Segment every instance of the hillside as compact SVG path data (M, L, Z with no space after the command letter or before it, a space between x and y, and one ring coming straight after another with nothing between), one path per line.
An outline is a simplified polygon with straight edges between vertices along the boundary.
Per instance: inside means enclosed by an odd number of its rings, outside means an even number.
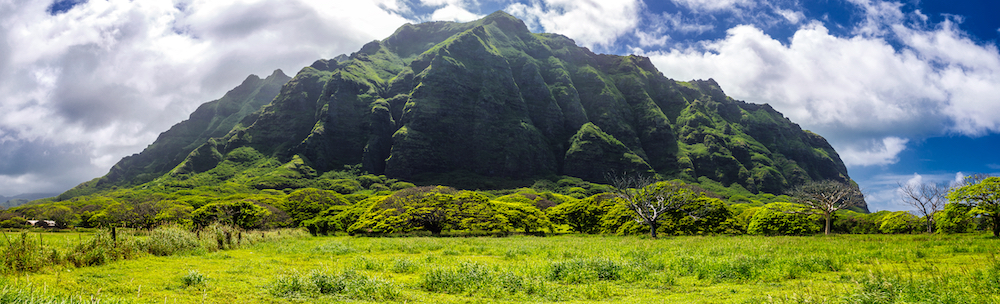
M361 170L391 178L421 183L461 184L477 178L520 181L564 175L602 183L607 173L646 173L695 182L708 180L729 187L739 187L754 193L779 193L810 180L850 180L844 163L823 137L802 129L766 104L759 105L731 99L713 79L682 82L667 79L645 57L596 54L561 35L531 33L523 22L501 11L470 23L438 22L404 25L385 40L369 42L357 52L331 60L318 60L290 79L279 71L264 79L252 76L220 99L203 105L187 120L165 132L143 152L120 160L106 176L87 182L59 196L61 200L109 189L148 183L155 186L188 188L208 184L226 184L258 189L303 188L303 180L319 180L326 174L360 165Z

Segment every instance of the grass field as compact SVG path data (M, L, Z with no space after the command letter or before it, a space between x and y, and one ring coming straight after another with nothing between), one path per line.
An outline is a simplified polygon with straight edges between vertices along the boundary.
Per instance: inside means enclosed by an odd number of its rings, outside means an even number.
M824 237L691 236L651 239L640 237L568 235L544 237L466 238L428 238L301 237L254 244L240 249L210 252L197 251L168 256L147 256L91 267L53 266L36 273L5 276L0 301L18 293L29 296L62 295L88 303L91 298L141 303L335 303L339 302L458 303L516 303L525 302L606 303L1000 303L1000 241L983 235L840 235ZM43 234L45 244L70 244L83 236L68 234Z

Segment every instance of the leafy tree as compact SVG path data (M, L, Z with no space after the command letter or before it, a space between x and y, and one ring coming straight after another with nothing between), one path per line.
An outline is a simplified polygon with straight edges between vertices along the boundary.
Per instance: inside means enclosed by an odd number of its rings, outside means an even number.
M305 188L293 192L283 201L276 201L277 207L285 211L291 219L292 225L298 226L303 222L316 216L321 212L335 205L348 205L347 201L337 192L312 188Z
M554 223L569 225L572 230L577 232L590 234L597 233L601 230L601 220L608 210L614 203L614 196L610 194L599 194L590 197L561 204L547 209L546 214Z
M812 218L808 214L804 214L800 212L790 212L788 211L800 210L804 207L796 204L784 203L772 203L757 209L753 214L747 229L748 234L761 235L803 235L812 234L817 232L821 229Z
M267 217L269 212L266 209L251 202L242 200L240 201L234 201L210 203L199 208L192 213L192 219L194 223L200 227L204 227L214 222L232 226L236 226L245 229L250 229L260 227L263 219Z
M909 212L903 211L897 211L883 217L879 229L883 233L889 234L910 233L919 225L919 218Z
M934 214L939 211L944 207L946 201L945 196L947 192L947 188L945 185L920 183L922 184L904 183L899 183L899 192L904 203L915 208L919 215L926 219L926 228L928 233L933 232L934 222Z
M956 203L949 203L944 206L943 210L937 214L936 227L938 233L963 233L972 231L975 225L973 216L971 213L972 207L964 204Z
M615 187L614 194L619 200L632 211L636 221L648 227L652 238L656 238L661 219L670 212L679 211L698 196L681 182L660 182L654 183L651 178L639 176L624 176L610 178Z
M418 229L424 229L438 236L444 229L450 229L459 223L458 214L465 200L457 200L456 195L460 193L453 188L441 186L434 186L410 188L398 191L387 197L371 207L357 222L350 227L348 232L354 233L363 232L385 233L406 232ZM484 204L489 199L476 197L471 199ZM467 195L466 200L471 198Z
M511 227L516 228L521 228L527 235L543 228L550 228L551 223L546 214L533 205L518 203L512 203L496 201L489 202L497 212L505 218Z
M825 180L823 181L806 183L794 189L790 193L791 196L795 197L802 208L789 210L785 210L784 212L812 215L822 215L825 220L825 234L829 235L831 226L831 220L833 215L836 211L860 205L863 201L862 194L857 188L847 184L831 180Z
M66 206L52 206L45 213L43 217L46 219L55 221L58 228L66 228L70 226L74 225L78 222L80 218L70 207Z
M27 223L27 219L19 216L14 216L0 221L0 228L26 228L28 227Z
M709 234L739 232L735 227L735 221L730 211L721 199L704 196L699 196L688 204L679 209L672 212L664 220L659 231L666 233L675 234Z
M994 237L1000 237L1000 205L1000 177L991 176L982 178L977 175L967 179L966 185L952 189L947 196L949 200L956 203L963 202L973 208L969 211L975 214L980 214L992 221L992 229ZM982 179L977 182L974 179Z

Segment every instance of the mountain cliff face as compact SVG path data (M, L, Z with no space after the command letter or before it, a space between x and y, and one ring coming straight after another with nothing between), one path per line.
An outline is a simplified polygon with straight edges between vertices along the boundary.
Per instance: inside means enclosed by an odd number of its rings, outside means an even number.
M561 35L531 33L521 21L500 11L477 21L466 23L440 22L404 25L388 38L366 44L358 52L331 60L318 60L289 80L280 71L263 80L252 76L220 100L204 104L188 120L173 127L142 153L122 159L108 175L77 188L77 192L112 185L144 183L164 174L179 176L208 171L234 158L230 154L259 155L288 165L280 167L306 177L360 163L364 171L417 182L432 176L457 172L481 176L520 179L563 174L601 183L607 173L640 172L690 180L704 177L726 185L739 185L753 192L779 193L810 180L849 180L846 168L833 148L821 136L803 130L767 105L751 104L729 98L713 80L678 82L664 77L646 57L595 54Z

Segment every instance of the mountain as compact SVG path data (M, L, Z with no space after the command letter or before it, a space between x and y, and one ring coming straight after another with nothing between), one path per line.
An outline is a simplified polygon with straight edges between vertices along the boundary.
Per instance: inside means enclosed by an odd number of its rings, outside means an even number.
M114 187L125 187L145 183L165 174L181 163L195 149L211 139L224 136L232 129L253 122L245 120L248 116L273 100L278 94L282 86L291 79L280 70L276 70L264 80L255 75L248 76L240 85L226 93L222 98L202 104L185 120L171 127L168 131L161 133L155 141L140 153L125 157L113 166L107 175L82 184L58 196L56 200L62 200Z
M8 197L0 196L0 209L5 208L10 208L22 205L30 201L44 198L55 197L59 193L26 193Z
M63 199L117 186L137 185L157 179L165 185L181 185L190 178L209 172L213 180L263 188L295 188L294 179L311 178L359 164L364 171L410 181L462 182L459 178L472 177L523 180L562 174L602 183L608 173L646 173L696 182L705 179L759 193L779 193L810 180L851 181L837 153L822 136L802 129L771 107L730 99L713 79L679 82L664 77L646 57L596 54L562 35L530 32L522 21L500 11L470 23L436 22L404 25L385 40L370 42L351 55L313 62L290 80L279 71L262 80L253 75L221 99L204 104L187 120L165 132L143 152L123 159L107 175L84 184L59 196Z

